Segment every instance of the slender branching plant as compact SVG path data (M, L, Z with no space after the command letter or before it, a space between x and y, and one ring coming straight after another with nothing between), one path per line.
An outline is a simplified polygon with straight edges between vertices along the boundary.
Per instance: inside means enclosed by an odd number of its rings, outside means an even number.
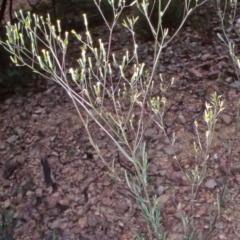
M174 83L174 78L166 83L159 74L158 82L154 79L154 75L157 71L159 60L163 50L179 32L190 13L194 10L189 8L191 0L185 0L185 8L182 21L179 28L170 36L168 30L162 26L162 18L171 2L166 5L165 9L161 9L161 1L157 1L159 12L158 24L155 30L150 20L149 11L149 0L132 1L131 5L126 5L125 0L108 0L113 12L113 21L109 23L102 12L100 0L93 0L102 15L109 33L107 43L100 39L94 39L88 26L87 15L82 15L86 30L83 35L73 30L69 32L62 32L60 20L54 26L49 16L45 19L29 12L25 14L21 11L15 13L18 21L15 25L6 24L7 40L0 42L12 55L11 60L18 66L25 65L40 75L54 81L64 88L70 97L86 130L90 141L101 159L108 169L110 174L120 181L125 181L133 196L139 204L142 215L146 221L146 225L148 232L146 239L166 239L166 234L162 229L159 199L155 196L151 198L148 186L148 159L144 134L147 127L150 123L154 123L165 135L174 146L175 138L170 139L165 129L164 116L167 99L165 93ZM193 208L200 187L206 175L208 161L213 139L215 127L219 113L223 110L223 102L220 96L214 94L210 103L206 103L204 117L207 126L206 137L206 142L203 147L197 128L197 123L195 121L197 140L194 145L195 155L200 150L203 163L199 164L190 172L184 172L175 153L174 159L185 176L192 189L191 204L191 211L187 214L181 214L185 239L194 239L195 235L193 227ZM132 50L127 50L121 58L112 51L112 46L114 30L124 9L133 5L137 6L147 19L154 38L154 53L152 65L140 61L138 46L134 29L138 17L127 17L122 24L132 35ZM90 127L90 121L94 121L97 126L112 140L118 151L133 167L134 171L125 171L125 178L120 177L115 170L114 163L106 160L95 142ZM77 59L78 67L67 67L67 53L70 35L75 36L81 46L81 56ZM157 97L152 95L153 89L158 87L161 93ZM30 46L25 43L26 36L31 41ZM196 1L194 8L205 2ZM138 239L144 239L144 237L138 234ZM130 67L134 71L128 71Z

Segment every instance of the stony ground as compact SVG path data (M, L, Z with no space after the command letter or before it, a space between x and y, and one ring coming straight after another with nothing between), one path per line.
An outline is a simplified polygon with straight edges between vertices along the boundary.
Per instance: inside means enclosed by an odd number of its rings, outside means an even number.
M122 181L117 181L109 175L102 162L92 148L85 130L68 95L57 85L47 84L41 92L30 91L27 96L13 96L0 103L0 137L0 199L2 212L13 212L13 224L14 239L42 239L84 239L124 239L128 240L135 239L134 232L140 232L148 240L146 224L141 215L139 206L131 195L124 180L124 166L126 162L122 156L122 163L116 162L115 167ZM201 234L207 233L216 213L216 195L222 193L222 189L227 173L227 153L225 139L231 143L234 135L239 99L239 90L234 87L235 71L227 50L215 36L220 30L217 26L217 21L211 22L212 36L206 39L205 35L187 26L164 51L159 63L158 73L162 73L165 79L175 76L175 83L167 94L167 112L164 118L168 135L176 134L175 150L185 172L191 172L200 160L195 158L192 145L196 138L193 126L193 120L198 119L200 136L204 146L204 137L206 126L203 120L203 108L205 101L209 101L210 96L214 91L223 97L225 109L218 119L213 147L209 158L207 176L199 190L194 211L195 218L194 225L200 240ZM188 213L191 196L191 188L178 167L174 164L172 147L155 124L150 124L144 133L149 159L148 173L153 176L149 181L149 193L158 196L162 203L160 207L163 229L171 240L183 239L183 233L180 212ZM236 240L240 238L239 186L240 182L240 159L239 136L233 150L231 170L229 176L229 188L222 207L222 214L215 226L218 230L212 239L229 239ZM101 152L109 163L118 156L116 147L94 123L90 122L89 127ZM51 165L57 185L57 190L53 192L52 187L46 187L40 158L46 158ZM113 40L114 51L120 55L130 44L130 35L118 29ZM142 59L150 65L153 58L153 42L138 41L142 51ZM106 38L106 28L93 30L96 37ZM74 45L70 50L70 62L74 60L77 53ZM92 153L94 157L84 158L84 152ZM234 41L239 45L240 41L233 36Z

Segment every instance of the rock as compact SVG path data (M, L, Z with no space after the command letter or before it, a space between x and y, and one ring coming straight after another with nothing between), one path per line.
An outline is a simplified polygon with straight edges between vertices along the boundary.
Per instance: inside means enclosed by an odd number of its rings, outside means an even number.
M212 189L216 187L217 185L217 181L216 183L215 179L208 179L205 184L206 187Z
M221 119L222 119L222 121L226 124L230 124L232 122L232 118L227 114L222 114L218 117Z
M7 139L7 141L10 145L11 144L17 140L18 136L17 135L13 135Z
M80 207L77 213L80 217L81 216L86 212L89 210L90 206L90 204L85 204L84 206L80 206Z
M227 70L226 68L226 72L225 72L228 78L229 77L237 78L237 76L235 70L233 69L228 68Z
M39 115L37 114L32 114L32 118L35 120L37 120L39 117Z
M103 184L104 187L109 187L111 184L111 182L109 181L104 181Z
M78 221L78 226L81 228L79 229L83 229L87 227L88 225L88 218L86 217L82 217L84 218L80 218Z
M202 78L202 74L194 68L190 68L189 70L188 68L188 72L191 78L192 76L193 80L201 80Z
M4 103L7 105L10 105L13 101L13 99L11 98L7 98L9 99L6 99Z
M216 80L218 77L220 72L218 71L215 71L208 73L208 79L212 80Z
M59 228L63 230L67 228L69 224L69 221L65 221L67 222L62 222L59 226Z
M4 204L4 208L9 208L11 204L10 200L8 199L6 200L5 200Z
M25 132L23 129L18 126L13 130L15 130L19 137L22 138Z
M174 155L174 151L172 147L172 145L168 145L168 146L163 147L163 151L168 155Z
M121 215L125 213L126 213L127 209L128 211L129 205L128 207L127 203L117 203L114 209L116 210L114 211L118 214L122 214Z
M3 165L3 177L6 179L10 178L10 177L18 166L18 163L13 161L13 162L8 163L10 162L8 162Z
M236 30L237 29L239 28L240 30L240 18L238 19L237 20L235 26Z
M49 225L50 228L53 229L60 228L60 226L64 226L61 224L66 223L69 221L68 218L60 218L58 219L57 219L51 223Z
M162 186L158 186L157 189L157 196L158 196L162 195L165 191L165 188Z
M96 174L95 176L90 176L86 179L85 179L84 183L81 184L80 189L80 193L82 194L89 185L97 179L97 178Z
M41 221L41 216L39 212L35 209L33 209L31 213L31 217L32 216L34 220L38 222Z
M71 173L69 172L73 169L69 166L68 167L64 167L62 171L62 174L66 174Z
M39 114L43 112L43 110L44 112L46 108L44 106L43 108L39 108L33 113Z
M144 133L144 137L149 140L150 139L151 139L158 134L157 130L153 128L148 128Z
M0 150L4 150L6 147L4 143L5 142L0 141Z
M25 119L27 117L27 113L23 111L23 113L22 111L20 115L21 117L21 118Z
M168 235L168 239L171 240L176 240L183 239L183 235L180 233L171 233Z
M17 194L16 201L17 204L20 204L22 200L23 196L23 192L21 191L20 190Z
M70 199L66 197L66 198L61 199L58 203L62 206L67 207L68 207L70 203Z
M210 54L208 53L203 55L202 54L201 61L205 62L203 61L205 61L209 59L210 59Z
M22 220L17 220L16 224L14 226L14 230L13 230L15 235L20 236L21 236L25 235L28 231L28 229L26 225Z
M157 167L154 163L154 165L150 165L148 168L148 172L152 174L158 174L158 165Z
M79 182L81 182L85 177L83 172L80 168L74 175L73 177L74 181Z
M98 221L96 217L97 216L93 217L89 217L88 220L88 225L93 228L94 227L96 227L98 223Z
M105 198L104 199L103 197L102 202L105 206L109 206L111 203L111 199L108 197Z
M160 208L168 201L169 197L169 195L167 194L161 194L157 199L158 201L158 205Z
M9 180L5 180L2 185L5 189L6 188L10 187L10 181Z
M21 185L24 189L28 191L29 190L31 190L31 192L34 188L34 182L30 180L29 181L25 180L21 183Z
M41 188L37 188L35 191L36 198L37 197L42 198L42 189Z
M59 200L59 198L58 197L50 196L48 197L46 197L45 200L46 207L49 209L51 209L55 208Z
M89 201L90 205L95 205L100 201L99 197L93 197L89 199Z
M181 124L185 124L187 121L185 117L180 113L178 116L178 119L177 117L176 121Z
M178 171L177 172L175 171L171 172L173 173L167 172L166 174L166 178L169 179L169 180L174 182L174 183L179 185L180 186L185 186L187 184L183 176L182 172Z
M28 224L29 228L31 229L35 229L36 228L36 224L37 224L35 220L33 219L29 219Z
M33 239L41 239L41 237L40 233L36 230L34 230L33 235L32 234Z

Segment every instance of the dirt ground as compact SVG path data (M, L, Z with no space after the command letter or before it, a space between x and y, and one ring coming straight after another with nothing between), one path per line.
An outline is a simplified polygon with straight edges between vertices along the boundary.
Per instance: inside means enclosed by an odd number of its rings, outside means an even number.
M111 165L115 159L115 170L122 180L116 181L108 172L102 161L92 147L87 134L68 95L59 85L46 83L43 91L37 92L33 89L25 96L13 96L0 103L0 200L2 212L13 212L13 240L42 240L59 239L63 240L88 239L95 240L122 239L129 240L136 239L134 232L140 233L148 240L146 223L141 215L140 207L129 191L124 176L124 171L133 168L122 155L118 160L118 151L111 140L97 125L90 121L89 126L95 142L106 160ZM204 149L205 141L206 124L203 119L203 109L205 102L209 100L212 93L217 92L224 101L224 111L220 114L216 127L216 132L209 158L206 177L199 190L193 212L193 223L198 239L208 233L217 213L217 195L221 195L226 178L229 178L228 190L223 202L221 215L213 226L218 230L211 239L239 240L240 236L239 186L240 182L240 155L239 134L233 149L230 172L227 144L233 141L240 96L239 89L234 87L236 76L232 61L226 48L217 37L219 30L217 19L213 19L211 23L212 34L210 40L201 32L186 26L164 51L160 59L156 75L161 73L166 80L175 77L175 83L166 93L167 105L164 120L169 138L174 132L176 137L174 148L181 165L186 173L191 174L197 165L201 166L201 156L195 157L192 143L198 139L193 125L194 120L198 120L200 137ZM191 198L191 187L175 162L171 145L157 126L152 123L146 127L144 134L149 161L149 191L151 196L156 195L162 203L159 207L161 214L162 232L167 232L167 240L181 240L185 237L179 212L188 214ZM124 30L118 29L113 39L113 51L120 56L131 44L130 35ZM147 67L152 65L154 42L138 40L141 49L140 54ZM47 159L52 169L57 185L56 191L46 186L42 167L41 159ZM69 64L74 62L79 52L77 42L73 42L69 50ZM107 42L107 27L93 29L94 36ZM154 95L159 96L159 83L157 83ZM237 36L233 34L233 40L240 44ZM90 153L90 157L84 158L85 152Z

